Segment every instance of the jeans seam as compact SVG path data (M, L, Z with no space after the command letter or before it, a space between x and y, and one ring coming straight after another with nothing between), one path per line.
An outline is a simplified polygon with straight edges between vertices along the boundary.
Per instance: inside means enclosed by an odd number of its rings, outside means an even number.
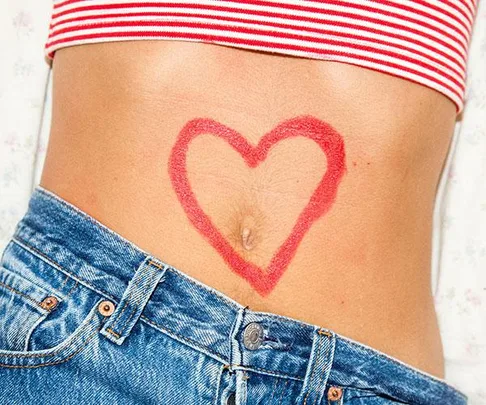
M36 248L32 246L27 242L17 236L16 236L11 239L21 247L21 248L26 249L32 254L34 255L56 270L61 272L77 282L81 282L84 286L93 292L103 295L108 298L112 299L113 301L118 302L118 299L111 294L93 285L88 281L81 277L67 270L52 259Z
M270 400L270 402L272 402L274 398L276 389L277 389L277 384L279 379L277 378L275 378L275 379L272 390L272 394Z
M171 334L184 341L189 343L195 347L193 348L197 348L203 351L206 351L213 355L215 359L224 364L227 363L222 355L207 348L190 339L180 335L163 325L159 324L143 315L139 317L149 324L153 325L156 329L162 333L169 335Z
M98 228L103 232L108 232L118 240L136 252L148 256L150 255L139 247L122 236L98 221L97 220L81 210L73 204L69 203L58 196L53 192L42 187L39 185L35 188L45 196L61 204L69 210L73 210ZM214 291L210 288L202 283L198 283L182 272L169 266L168 266L167 270L171 269L191 283L204 289L219 299L224 301L234 309L240 309L240 305L236 302L229 300L224 296Z
M129 316L124 323L118 333L121 337L122 336L134 314L137 312L137 306L134 306ZM140 279L141 279L139 285L140 288L146 283L151 286L154 279L155 280L158 275L157 273L153 273L151 277L148 280L144 280L141 276ZM127 298L125 307L117 318L118 319L112 323L115 324L120 318L122 313L130 301L134 291L134 288L132 288ZM142 275L148 271L146 264L142 264L143 268L141 271ZM148 262L151 263L151 261ZM155 266L158 267L160 266Z
M281 393L278 405L281 405L284 397L285 389L287 385L290 380L288 379L287 379L283 387L282 388L282 393Z
M402 363L397 359L373 348L368 346L361 342L354 340L350 338L336 333L336 339L339 339L347 341L352 344L360 346L361 349L367 352L367 354L382 358L387 361L389 360L400 367L405 368L406 372L411 372L416 375L425 380L429 383L433 384L437 386L447 387L447 388L455 391L459 395L465 399L469 398L454 387L448 383L444 380L439 380L434 376L425 374L421 371L414 368L410 365L405 363Z
M317 350L315 354L315 357L312 363L312 370L309 379L309 386L312 382L312 381L316 368L316 362L319 361L319 356L322 345L323 339L319 337L318 342L318 346ZM307 405L307 401L311 391L309 388L304 399L304 401L303 405ZM315 399L314 402L315 404Z
M9 285L6 284L0 281L0 285L14 293L30 301L40 308L44 310L46 310L41 306L40 302L37 301L33 298L28 295L17 290Z
M221 382L222 378L225 368L224 363L221 368L221 370L218 375L217 383L215 389L215 393L214 398L213 405L218 405L218 399L220 394Z
M64 346L57 350L50 353L45 354L43 353L34 353L12 354L8 353L2 354L0 352L0 358L4 357L11 358L26 358L47 357L51 357L56 355L64 351L70 347L74 344L74 338L68 345ZM87 323L91 322L94 317L96 316L96 312L93 311L92 315L88 318ZM97 330L101 330L101 326L100 325ZM4 366L5 365L0 363L0 365Z
M69 360L82 351L87 345L98 333L102 325L100 325L92 334L88 336L81 346L74 352L67 357L61 360L55 362L49 363L45 363L33 365L11 365L0 363L0 367L11 368L37 368L42 367L51 366L63 363ZM72 344L62 349L64 350L71 346Z

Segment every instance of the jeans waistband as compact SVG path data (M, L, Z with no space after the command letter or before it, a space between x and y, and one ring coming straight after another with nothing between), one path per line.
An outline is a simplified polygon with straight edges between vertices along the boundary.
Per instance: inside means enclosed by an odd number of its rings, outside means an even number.
M119 304L138 268L144 263L150 262L164 270L155 292L144 307L140 319L172 337L201 351L225 364L230 368L234 367L303 381L304 385L320 384L348 386L370 390L397 398L407 403L428 404L465 404L467 396L444 380L420 370L382 352L323 327L270 313L254 311L233 300L222 293L194 279L138 247L81 210L50 191L37 185L30 199L27 212L17 225L13 238L39 257L101 295ZM229 344L231 337L241 336L249 324L263 325L265 339L258 343L261 350L253 350L241 344L236 348ZM322 339L326 340L321 348Z

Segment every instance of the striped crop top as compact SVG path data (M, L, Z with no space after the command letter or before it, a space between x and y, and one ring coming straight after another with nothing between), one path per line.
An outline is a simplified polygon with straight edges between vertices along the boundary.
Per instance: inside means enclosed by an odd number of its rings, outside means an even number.
M467 53L478 0L208 0L145 1L129 0L54 0L53 14L45 50L47 56L53 59L56 49L74 45L99 42L150 39L166 39L204 42L304 57L348 63L395 75L435 89L450 98L456 105L458 112L463 109Z

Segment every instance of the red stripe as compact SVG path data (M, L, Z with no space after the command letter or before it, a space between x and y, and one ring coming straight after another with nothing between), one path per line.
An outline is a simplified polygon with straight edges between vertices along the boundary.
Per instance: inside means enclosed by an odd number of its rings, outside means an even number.
M315 48L286 44L282 44L262 41L258 40L244 40L237 38L229 38L222 36L184 33L182 36L178 33L151 33L148 36L146 32L132 31L134 32L109 33L80 35L71 37L68 39L54 41L46 45L51 48L56 45L73 41L79 41L99 38L120 37L118 38L129 37L165 37L186 39L187 38L202 40L206 42L217 42L215 41L238 43L255 46L260 46L301 51L322 54L323 50ZM394 63L366 56L353 54L352 52L344 52L340 51L326 50L325 54L329 55L346 56L355 58L359 60L365 60L374 63L394 68L403 71L408 72L427 79L447 89L454 94L461 100L463 96L456 90L449 85L425 73Z
M465 24L462 19L455 14L446 10L446 9L436 6L432 1L415 0L415 2L420 4L430 9L434 10L438 13L444 14L450 18L453 18L460 22L466 29L469 34L470 34L473 21L470 15L464 12L461 8L457 7L453 7L454 6L451 2L444 1L444 3L452 7L468 21L469 24Z
M55 4L53 8L55 9L63 7L67 5L76 3L82 1L86 1L84 0L66 0L66 1Z
M462 53L457 49L448 43L438 38L432 36L419 30L393 23L386 22L380 19L364 18L362 20L397 29L413 33L423 37L426 37L448 48L455 53L465 62L466 58L466 52ZM164 3L163 7L170 7L211 10L231 12L234 13L238 11L233 8L220 6L213 6L195 7L194 5L173 3ZM53 16L54 18L75 12L95 10L111 9L120 8L119 4L108 4L110 5L96 6L98 5L81 7L76 8L59 13ZM290 18L288 14L251 10L243 10L243 14L250 14L268 17L277 17L286 19ZM329 12L325 14L352 18L356 20L356 29L366 28L358 25L360 21L355 15L348 13L341 13ZM319 23L322 19L292 15L291 19L309 22L315 22ZM125 3L122 8L135 8L140 6L140 3ZM161 7L160 3L144 3L144 6L151 7Z
M470 15L474 17L475 14L477 9L477 3L475 0L471 0L471 2L463 1L463 3L462 4L467 8L470 13ZM451 1L446 0L445 3L446 3L450 6L460 11L462 11L458 5ZM472 1L472 6L471 4Z
M455 3L451 1L444 1L445 4L454 9L459 13L463 15L470 23L472 27L472 24L473 26L475 13L476 5L474 1L472 1L473 5L471 9L470 2L466 1L463 1L462 4L468 9L469 13L467 13L459 6Z
M406 6L407 3L396 3L392 1L386 0L380 0L379 3L385 4L411 12L416 14L420 14L440 22L442 24L456 31L461 33L467 42L468 37L463 34L454 24L450 23L447 19L453 19L465 29L468 34L470 34L471 26L466 24L463 20L456 15L446 10L434 5L434 3L430 1L429 2L419 1L415 0L415 2L431 10L434 10L437 14L430 12L419 10L416 8Z
M458 22L469 32L473 22L472 18L461 9L450 2L444 0L444 3L456 9L470 24L469 26L463 22L463 20L456 15L446 10L435 5L430 1L418 0L414 0L414 3L417 3L425 7L436 11L437 13L446 15L450 18L454 19ZM371 2L387 5L410 11L416 14L421 14L437 20L438 19L437 15L422 11L412 7L408 7L405 3L401 3L388 0L379 0ZM312 1L318 4L322 3L322 0L306 0L308 1ZM448 20L442 19L439 20L446 25L447 21ZM350 7L354 7L354 3L350 3ZM402 18L399 14L397 18ZM328 1L326 0L326 4Z
M394 38L403 40L409 43L422 46L430 50L431 55L411 47L400 44L393 44L388 41L374 38L370 38L366 36L336 31L329 29L322 29L303 26L296 27L295 25L262 21L233 17L218 17L216 20L220 22L225 21L232 22L249 23L285 29L297 29L303 31L332 35L348 38L362 40L390 46L409 51L430 59L452 70L461 77L464 77L465 73L463 66L459 63L459 61L448 54L423 42L414 40L400 35L393 35ZM91 19L102 19L126 17L193 17L210 18L212 17L201 14L185 13L179 13L175 12L171 13L156 13L142 12L140 13L111 14L87 16L67 19L51 26L51 30L50 38L54 37L64 32L77 30L77 27L62 29L52 32L55 27L69 23L83 21ZM439 59L432 56L432 54L439 54L453 63L455 66L449 65ZM370 28L366 30L386 37L388 35L386 31L377 30ZM356 29L356 26L346 23L340 23L339 26ZM339 24L327 24L333 27ZM362 28L357 31L365 31Z
M473 25L473 17L475 14L475 10L476 6L474 1L472 0L474 9L470 7L469 1L463 1L463 3L470 13L468 14L464 12L461 8L452 2L448 1L444 1L448 6L456 10L466 18L469 22L471 27ZM446 15L457 20L463 25L462 20L458 19L455 15L442 8L436 6L429 1L421 0L415 0L415 2L419 3L424 6ZM85 0L68 0L54 5L54 9L58 9L67 5L78 3ZM323 0L306 0L314 3L321 4ZM396 3L390 3L395 6L399 6L402 4ZM470 31L470 27L465 26L468 31ZM387 0L378 0L383 3ZM143 2L139 3L143 5Z
M300 40L304 40L312 42L345 47L376 53L397 58L409 62L421 65L431 71L434 71L449 79L458 86L463 88L463 84L451 75L429 64L401 54L396 52L381 49L370 46L329 39L318 38L298 34L282 33L276 31L243 27L229 27L225 25L215 23L183 22L183 23L171 21L119 21L119 22L87 24L75 27L74 31L78 31L101 28L126 27L163 27L168 26L186 28L191 28L214 29L224 31L241 32L241 33L272 36L278 38ZM57 35L73 31L72 27L58 30ZM449 66L443 64L448 70Z
M443 30L419 19L402 15L398 13L380 9L376 7L355 3L350 3L345 0L325 0L324 4L330 4L345 7L349 9L361 10L370 12L376 14L392 17L422 26L426 27L432 30L439 32L458 43L457 38ZM276 4L260 0L244 0L244 3L253 5L266 6L317 13L329 13L330 11L319 8L302 5L281 3ZM427 13L408 7L404 4L395 3L385 0L375 2L379 4L388 5L408 11L410 11L415 14L427 15ZM458 28L447 22L439 19L435 16L430 16L435 20L448 27L454 30L463 37L466 44L467 42L467 37ZM372 17L359 16L360 19L367 20Z
M466 45L458 40L452 35L443 30L428 23L398 14L358 4L354 4L350 5L343 0L337 2L333 0L326 0L326 4L349 5L350 10L354 9L368 11L378 14L396 18L426 27L447 37L457 44L467 53ZM82 11L92 9L103 9L143 7L172 7L208 9L213 7L218 8L218 6L172 3L148 2L125 3L86 6L64 11L54 15L53 18L57 18L68 13L77 12L80 8ZM282 3L277 5L268 1L254 0L244 0L243 4L252 5L264 6L282 9L304 11L314 13L318 15L324 12L328 15L334 15L347 17L357 19L356 14L339 11L329 10L324 10L314 7ZM239 10L231 7L223 7L234 12L248 13L250 10L243 9ZM377 20L371 17L358 16L361 20L370 21ZM382 24L392 26L398 24L387 22L382 20L378 20ZM467 39L459 30L459 34L463 37L467 45ZM408 31L413 29L404 26ZM234 2L237 5L242 2ZM289 18L289 15L285 15L285 18ZM425 34L420 31L423 36Z

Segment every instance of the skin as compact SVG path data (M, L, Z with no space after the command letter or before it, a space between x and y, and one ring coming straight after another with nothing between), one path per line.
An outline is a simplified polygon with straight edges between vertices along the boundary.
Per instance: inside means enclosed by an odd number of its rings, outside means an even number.
M193 225L214 247L232 270L248 281L253 288L262 296L267 296L274 288L288 267L300 243L312 224L330 209L335 200L338 186L345 171L345 161L344 144L341 136L332 127L312 116L302 116L286 120L260 139L256 147L248 143L245 138L235 131L213 120L205 118L194 119L187 123L181 131L171 153L169 164L169 175L180 202ZM257 266L239 254L204 211L193 192L188 178L186 156L191 140L204 133L210 133L227 141L245 160L248 166L252 168L256 167L267 158L269 152L277 142L297 136L303 136L314 141L322 150L327 159L327 168L318 185L310 196L309 201L299 215L290 233L274 254L265 270ZM241 240L237 241L247 252L255 248L251 225L246 225L241 228Z
M77 46L57 51L54 62L53 116L48 151L40 184L61 196L153 255L255 310L271 312L317 324L364 343L438 377L444 377L443 354L430 283L432 216L437 185L453 132L456 114L454 103L441 94L429 88L393 76L347 64L252 51L216 45L179 41L131 41ZM292 130L265 150L262 141L281 125L301 116L330 130L344 149L337 160L310 137L298 135ZM187 129L196 121L215 124L216 130L206 130L188 140ZM293 238L275 265L275 258L302 216L299 240ZM309 203L320 184L324 189L317 206ZM333 181L321 182L328 172L337 174ZM247 149L230 145L236 141ZM225 127L230 137L221 136Z

